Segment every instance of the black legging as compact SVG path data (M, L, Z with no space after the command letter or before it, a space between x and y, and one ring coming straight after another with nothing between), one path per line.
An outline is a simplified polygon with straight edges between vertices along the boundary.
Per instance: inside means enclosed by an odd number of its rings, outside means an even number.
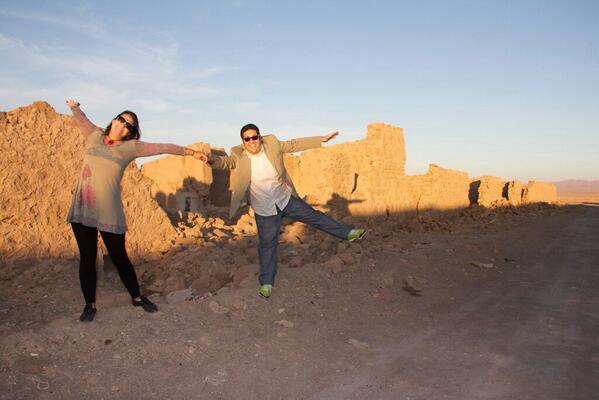
M97 278L95 265L96 263L98 230L96 228L85 226L80 223L71 223L72 227L80 252L80 263L79 274L80 282L86 303L95 303L96 297L96 284ZM136 298L140 296L140 290L136 274L132 264L129 259L125 247L125 234L117 234L108 232L100 231L100 234L107 249L110 257L118 272L121 279L132 298Z

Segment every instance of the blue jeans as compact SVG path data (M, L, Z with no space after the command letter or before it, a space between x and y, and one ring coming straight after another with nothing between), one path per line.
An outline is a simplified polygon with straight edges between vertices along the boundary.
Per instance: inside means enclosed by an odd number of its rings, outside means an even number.
M338 222L321 212L316 210L301 199L291 196L289 201L285 208L281 211L277 206L277 214L272 216L263 216L255 214L259 239L258 249L260 264L260 268L259 281L260 285L269 284L274 285L275 278L277 271L277 252L278 238L283 217L296 221L300 221L306 224L332 235L345 240L348 234L353 227L349 225L345 225Z

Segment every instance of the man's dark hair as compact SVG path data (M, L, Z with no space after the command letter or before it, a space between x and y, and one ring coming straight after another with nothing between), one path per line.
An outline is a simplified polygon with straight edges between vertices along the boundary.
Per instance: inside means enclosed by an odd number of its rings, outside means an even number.
M242 127L240 133L241 138L243 139L243 133L249 130L255 130L259 136L260 134L259 128L255 125L250 123Z

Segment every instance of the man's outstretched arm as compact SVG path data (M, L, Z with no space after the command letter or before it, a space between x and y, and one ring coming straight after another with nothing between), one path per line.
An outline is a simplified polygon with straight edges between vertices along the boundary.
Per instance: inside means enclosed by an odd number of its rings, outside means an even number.
M288 153L297 152L314 148L320 147L322 143L325 143L334 138L338 135L338 132L334 132L324 136L317 136L294 139L287 141L280 141L281 151L284 153Z

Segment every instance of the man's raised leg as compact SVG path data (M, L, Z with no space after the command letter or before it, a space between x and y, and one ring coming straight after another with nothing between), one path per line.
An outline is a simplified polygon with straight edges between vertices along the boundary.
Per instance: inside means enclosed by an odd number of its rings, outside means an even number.
M342 224L323 213L314 209L304 201L291 195L289 202L283 211L283 217L300 221L304 223L341 239L348 240L348 236L353 229L354 226Z

